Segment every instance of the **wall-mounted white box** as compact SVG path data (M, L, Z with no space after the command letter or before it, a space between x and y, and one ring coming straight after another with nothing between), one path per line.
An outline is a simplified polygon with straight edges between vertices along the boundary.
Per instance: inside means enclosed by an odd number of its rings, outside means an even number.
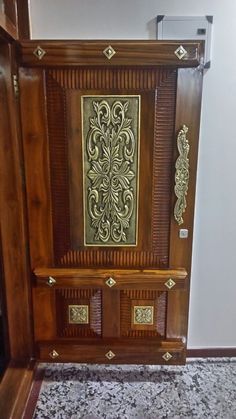
M173 16L157 15L157 39L162 40L192 40L190 39L199 40L205 40L205 48L204 67L209 69L211 60L211 44L212 36L213 16L191 16Z

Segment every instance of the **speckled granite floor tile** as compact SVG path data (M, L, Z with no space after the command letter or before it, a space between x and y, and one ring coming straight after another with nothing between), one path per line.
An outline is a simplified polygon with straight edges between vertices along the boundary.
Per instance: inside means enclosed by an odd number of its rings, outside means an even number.
M39 419L101 419L148 419L169 418L173 419L192 418L236 419L236 358L224 359L206 359L190 360L186 366L166 366L104 365L66 364L40 364L39 369L45 369L45 375L33 417Z

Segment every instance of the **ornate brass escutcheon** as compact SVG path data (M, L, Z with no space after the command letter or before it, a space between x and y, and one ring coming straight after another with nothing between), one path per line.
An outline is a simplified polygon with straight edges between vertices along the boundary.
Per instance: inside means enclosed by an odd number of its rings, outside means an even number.
M187 137L188 129L187 125L183 125L178 134L177 139L177 147L179 152L179 156L176 161L175 168L176 168L175 177L175 194L177 198L174 209L174 217L178 224L180 225L184 223L183 217L183 213L185 212L187 205L186 196L187 196L189 181L189 160L188 156L190 147Z

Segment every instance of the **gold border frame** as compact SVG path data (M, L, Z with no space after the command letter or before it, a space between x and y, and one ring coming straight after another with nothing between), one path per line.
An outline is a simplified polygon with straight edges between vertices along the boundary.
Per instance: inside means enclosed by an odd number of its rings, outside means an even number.
M83 178L83 211L84 233L84 246L87 247L128 247L136 247L138 244L138 239L139 217L139 183L140 161L140 137L141 115L141 95L103 95L81 95L81 103L82 137L82 156ZM123 244L125 243L117 244L100 244L102 243L94 244L87 244L86 241L85 217L85 189L84 184L85 186L84 165L84 138L83 115L83 99L86 97L94 98L98 97L104 98L108 97L113 98L111 97L117 98L129 98L133 97L138 98L138 132L137 139L138 137L137 160L137 194L136 217L136 227L137 225L136 231L135 244Z

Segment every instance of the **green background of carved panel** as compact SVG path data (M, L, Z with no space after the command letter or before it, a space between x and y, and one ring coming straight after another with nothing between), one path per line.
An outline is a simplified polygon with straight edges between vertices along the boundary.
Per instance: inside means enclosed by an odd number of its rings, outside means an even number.
M96 246L133 246L137 245L138 218L138 193L139 171L140 104L141 98L137 95L115 95L113 96L103 95L97 96L82 96L82 131L83 153L83 178L84 216L84 239L85 245ZM93 118L98 133L99 122L97 117L100 113L101 107L94 109L94 102L98 103L100 107L102 101L106 101L106 106L102 109L103 115L109 107L112 115L114 103L120 102L123 109L123 123L126 118L126 122L123 126L124 131L128 132L128 136L133 136L134 143L132 162L125 153L124 144L124 139L117 142L117 148L111 145L116 140L112 140L109 145L108 140L100 139L99 132L96 143L98 153L93 153L95 144L90 135L93 131L92 122ZM111 189L107 184L108 178L115 180L114 173L109 176L109 169L106 174L104 159L106 160L106 151L109 147L108 155L112 150L118 159L119 172L123 175L116 178L120 186L117 196L118 201L116 207L112 206L113 209L105 213L109 216L104 216L106 221L110 220L110 233L105 233L101 226L103 223L98 224L98 218L94 211L94 196L97 195L97 209L102 212L105 207L104 196L106 200L106 192ZM126 223L122 221L126 218L121 216L123 228L116 228L113 220L117 220L116 215L117 211L113 208L119 208L124 215L124 204L127 204L130 209L131 200L133 203L133 210L126 219ZM105 132L111 134L113 127L117 131L122 122L115 122L110 118L104 119L100 123L100 129L103 124ZM109 198L114 206L114 202L113 198ZM106 150L102 147L101 142L105 146ZM130 148L131 141L126 148ZM128 102L128 106L124 105ZM119 104L117 109L119 112Z

